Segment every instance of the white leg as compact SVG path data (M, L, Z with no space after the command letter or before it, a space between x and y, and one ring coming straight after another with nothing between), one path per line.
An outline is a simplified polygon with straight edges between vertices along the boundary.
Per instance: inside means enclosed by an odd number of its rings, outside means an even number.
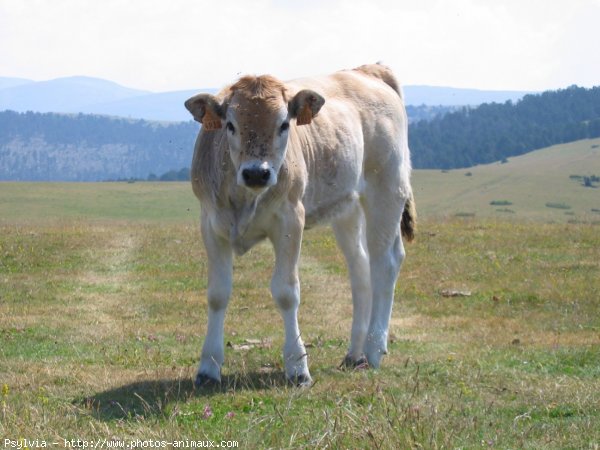
M348 353L344 361L344 365L352 367L362 364L365 360L364 347L369 327L371 312L371 292L369 258L365 248L364 237L365 229L364 217L361 206L357 202L348 213L333 222L333 229L339 246L344 254L348 268L352 292L353 310L353 315L350 346Z
M388 329L392 311L395 283L405 256L402 239L398 233L392 245L386 251L376 254L372 254L370 261L371 267L371 283L373 287L373 302L369 330L365 347L366 356L370 366L379 369L381 359L387 352Z
M405 254L404 248L400 232L400 222L403 209L405 203L397 189L393 188L393 174L390 175L391 180L384 177L374 180L372 185L367 185L364 202L367 224L367 244L369 252L372 293L372 305L369 329L365 347L365 352L369 365L375 368L379 368L382 357L387 351L388 330L392 309L395 285Z
M306 351L300 332L297 317L300 300L300 287L298 273L298 265L304 221L304 210L301 204L294 207L288 206L290 210L283 213L282 220L278 223L274 224L270 238L274 246L276 259L274 273L272 278L271 287L272 294L279 308L283 319L285 330L285 340L283 352L286 376L292 383L299 385L310 385L312 381L308 368Z
M210 226L204 219L202 225L202 235L208 258L208 321L207 332L202 351L196 383L199 386L211 382L221 382L221 367L224 361L224 319L232 288L232 249L228 242L215 235Z

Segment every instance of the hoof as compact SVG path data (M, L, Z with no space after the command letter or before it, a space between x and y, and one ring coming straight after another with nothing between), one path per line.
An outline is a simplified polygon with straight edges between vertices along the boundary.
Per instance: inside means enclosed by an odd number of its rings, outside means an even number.
M367 359L369 366L370 367L374 369L379 369L381 364L381 361L384 355L387 355L387 350L381 350L371 353L367 353Z
M291 377L287 377L288 382L294 386L297 387L310 387L313 383L313 381L310 375L304 375L300 374L292 378Z
M340 365L340 369L345 369L362 370L367 369L370 367L366 357L363 356L356 360L352 359L351 355L346 355L341 364Z
M198 389L212 389L217 388L221 386L221 381L204 374L198 373L194 382L194 386Z

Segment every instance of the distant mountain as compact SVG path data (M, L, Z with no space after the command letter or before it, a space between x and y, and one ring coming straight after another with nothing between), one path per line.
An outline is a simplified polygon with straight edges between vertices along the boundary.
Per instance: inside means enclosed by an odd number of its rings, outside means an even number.
M97 114L158 121L188 121L193 119L183 105L185 101L192 96L202 91L199 90L185 90L183 91L175 91L162 93L150 94L128 98L116 101L100 103L84 107L83 112ZM215 93L217 89L205 89L201 92Z
M89 113L138 119L165 121L187 121L191 118L183 106L183 102L191 96L199 92L215 93L218 89L208 88L157 93L124 87L116 83L96 78L84 77L71 77L39 82L22 79L0 77L0 110L70 113ZM404 86L404 92L407 105L415 106L411 120L428 119L446 112L445 107L453 107L467 105L475 106L483 103L515 101L523 97L528 92L516 91L490 91L424 86Z
M4 77L0 77L0 90L3 89L10 88L30 83L34 82L31 80L19 78Z
M13 110L19 112L33 111L38 112L50 112L73 113L83 112L88 108L99 103L113 102L147 94L150 92L123 87L113 82L100 79L87 77L68 77L46 81L25 83L10 87L0 89L0 110Z
M484 90L427 86L414 85L403 87L406 105L459 106L466 105L475 106L485 103L504 103L509 100L515 103L526 95L536 93L531 91L506 91Z

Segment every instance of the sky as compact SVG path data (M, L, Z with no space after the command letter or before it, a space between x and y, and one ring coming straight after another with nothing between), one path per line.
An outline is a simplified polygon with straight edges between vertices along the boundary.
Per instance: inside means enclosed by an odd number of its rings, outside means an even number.
M326 73L380 61L392 67L402 84L505 90L541 90L563 88L574 84L587 87L600 85L600 0L244 0L0 0L0 76L26 78L38 81L68 76L82 75L107 79L129 87L157 92L201 88L219 88L246 74L272 74L283 80Z

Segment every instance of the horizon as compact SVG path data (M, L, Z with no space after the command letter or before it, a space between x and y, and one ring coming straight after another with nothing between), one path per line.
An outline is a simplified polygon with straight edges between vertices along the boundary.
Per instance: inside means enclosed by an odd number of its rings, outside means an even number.
M0 73L0 79L10 79L26 81L23 85L30 83L41 83L80 78L112 83L124 88L142 91L141 95L150 94L148 95L182 91L190 91L206 89L219 89L223 86L204 86L199 88L193 87L180 89L161 91L155 91L149 90L136 86L125 85L114 80L93 76L82 74L67 75L54 78L42 79L36 79L20 77L6 76ZM541 93L545 91L536 91L530 90L495 88L491 89L487 89L468 87L461 87L446 85L412 84L402 84L402 88L410 87L413 88L431 88L467 90L486 92L508 92L531 93ZM572 83L568 85L546 90L551 91L565 89L577 84ZM600 86L600 81L598 85L588 86L581 86L577 85L578 87L591 88ZM23 86L21 84L0 89L10 89L13 87ZM223 85L224 87L227 83L226 81Z
M507 0L497 3L475 0L440 1L346 0L292 2L281 0L232 1L218 5L202 0L182 0L175 2L160 0L132 0L126 3L112 0L100 3L82 0L57 0L50 2L24 2L16 0L0 0L0 57L5 77L44 81L72 76L86 76L113 81L120 85L156 93L192 89L196 86L221 87L243 74L269 73L283 80L328 73L377 61L389 64L404 87L417 85L500 91L537 91L554 90L574 85L590 87L600 84L600 53L595 50L595 29L600 17L600 0L560 0L556 2Z

